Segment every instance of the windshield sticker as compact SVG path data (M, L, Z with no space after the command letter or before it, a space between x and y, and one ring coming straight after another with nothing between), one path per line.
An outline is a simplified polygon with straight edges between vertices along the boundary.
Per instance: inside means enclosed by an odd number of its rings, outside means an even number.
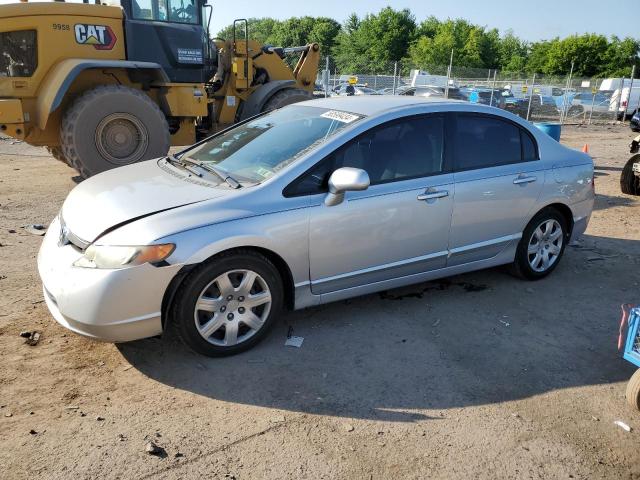
M256 173L264 178L266 178L270 177L273 173L273 172L263 167L259 167L256 172Z
M327 118L332 120L336 120L347 124L359 119L360 117L357 115L341 111L331 110L321 114L321 117Z

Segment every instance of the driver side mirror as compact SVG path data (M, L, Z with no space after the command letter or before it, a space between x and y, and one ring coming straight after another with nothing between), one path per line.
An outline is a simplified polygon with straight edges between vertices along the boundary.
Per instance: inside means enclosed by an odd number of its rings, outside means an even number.
M330 177L328 182L329 186L329 192L326 197L324 202L326 206L334 206L343 203L345 192L350 191L359 191L366 190L370 185L370 181L368 173L364 170L350 167L343 167L334 171Z

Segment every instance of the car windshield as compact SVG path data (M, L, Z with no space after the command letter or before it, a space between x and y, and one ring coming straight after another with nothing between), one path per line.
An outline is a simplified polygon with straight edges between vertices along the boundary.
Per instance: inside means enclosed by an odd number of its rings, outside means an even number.
M231 129L214 137L184 154L187 158L204 163L222 174L230 175L239 181L259 183L267 179L294 161L309 150L315 147L340 130L361 119L361 115L323 108L295 105L268 113Z

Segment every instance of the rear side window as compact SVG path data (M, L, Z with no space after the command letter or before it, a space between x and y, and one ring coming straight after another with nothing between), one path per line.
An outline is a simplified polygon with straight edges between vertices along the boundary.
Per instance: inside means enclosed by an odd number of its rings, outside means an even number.
M466 170L504 165L537 159L537 150L531 136L515 124L497 117L479 114L456 114L452 135L454 162L456 170Z

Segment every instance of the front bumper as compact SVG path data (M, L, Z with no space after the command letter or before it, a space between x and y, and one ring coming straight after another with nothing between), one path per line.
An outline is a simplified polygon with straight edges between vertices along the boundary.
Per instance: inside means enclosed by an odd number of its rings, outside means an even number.
M170 282L180 269L182 265L171 265L163 267L155 267L149 264L116 270L80 268L71 266L82 254L72 245L59 246L60 224L56 217L44 238L38 257L38 270L42 280L45 302L56 321L65 327L79 334L98 340L117 342L130 341L162 334L161 308L163 296Z
M25 117L22 106L21 100L17 99L0 99L0 133L19 139L24 139L25 135L25 121L29 121Z

